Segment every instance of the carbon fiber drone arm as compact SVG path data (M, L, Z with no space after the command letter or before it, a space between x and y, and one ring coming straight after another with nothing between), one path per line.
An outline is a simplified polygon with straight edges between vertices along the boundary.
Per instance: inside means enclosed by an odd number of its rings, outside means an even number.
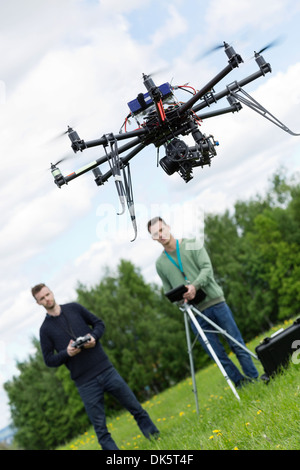
M196 113L200 110L205 108L218 101L226 96L231 106L227 108L206 113L197 114L198 118L203 120L212 117L226 113L238 111L242 108L241 102L242 103L286 132L293 136L299 136L300 134L292 131L251 96L243 90L243 86L244 86L255 80L263 75L267 72L271 72L271 68L269 64L266 64L261 70L238 82L236 81L230 84L222 91L216 94L211 93L205 96L203 102L192 109Z
M216 102L225 97L230 95L232 91L236 91L240 89L244 86L252 82L268 73L272 71L270 64L265 62L263 58L257 55L256 60L260 68L260 70L252 74L238 82L233 82L233 84L229 85L222 91L216 94L202 95L201 98L205 98L203 102L193 107L193 111L197 113L199 111Z
M82 151L88 148L104 145L102 146L107 145L108 139L108 135L104 135L99 139L94 140L86 142L80 139L76 131L69 127L67 132L72 143L71 147L75 153L79 151ZM114 137L117 141L122 140L130 139L134 137L142 136L146 134L148 130L142 129L137 129L137 130L130 132L119 134L114 135Z
M78 169L66 176L63 176L60 171L56 166L52 166L51 170L56 184L59 188L63 185L68 183L78 177L98 167L102 164L108 161L109 153L97 159ZM132 140L118 149L119 154L123 153L135 147L125 158L120 158L125 163L143 149L146 144L141 144L141 140L137 137ZM79 139L71 144L74 151L73 145L76 145L76 151L98 146L107 144L107 137L105 135L100 139L87 142ZM131 132L129 136L124 134L119 134L115 136L116 140L121 140L131 138L135 135L137 135L137 132ZM101 178L98 178L98 185L103 184L112 174L110 169L105 175L101 175ZM147 130L140 130L139 135L143 135L147 134Z

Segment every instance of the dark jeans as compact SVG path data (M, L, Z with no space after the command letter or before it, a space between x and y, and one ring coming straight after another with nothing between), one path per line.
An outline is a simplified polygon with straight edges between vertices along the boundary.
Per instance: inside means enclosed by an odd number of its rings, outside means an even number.
M141 431L147 439L160 432L151 420L148 414L141 406L134 394L115 368L111 367L87 383L78 387L78 390L86 409L88 415L97 435L99 443L103 450L119 450L111 436L106 425L106 419L104 407L104 391L112 394L134 417Z
M207 338L223 366L229 378L233 381L236 386L240 385L244 379L244 377L239 370L229 358L222 344L219 339L219 333L206 333L206 330L213 331L214 327L196 314L196 319L204 331ZM235 322L232 312L226 302L221 302L202 311L203 314L219 326L240 343L244 346L244 342L240 332ZM235 354L239 361L243 371L246 376L252 378L257 378L259 374L253 363L250 354L240 347L229 338L225 337L230 346L231 349ZM199 336L199 341L210 356L210 353ZM194 333L198 335L198 333L191 321L191 326Z

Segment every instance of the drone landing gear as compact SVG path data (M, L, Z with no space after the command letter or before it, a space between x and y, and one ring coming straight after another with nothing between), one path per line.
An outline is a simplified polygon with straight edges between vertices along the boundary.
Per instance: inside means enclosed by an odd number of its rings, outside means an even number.
M125 211L125 201L126 201L134 230L135 234L132 241L136 240L137 234L137 229L133 196L133 192L132 185L130 169L129 163L125 166L120 159L118 151L117 140L113 134L109 134L107 137L107 143L104 147L111 172L114 178L117 191L122 208L122 212L118 213L118 215L122 215ZM110 144L110 153L108 154L106 150L107 145ZM101 176L98 172L98 178L100 177L101 182ZM121 174L121 169L123 174L123 180ZM97 184L97 175L95 180Z
M299 136L300 134L295 133L292 131L284 124L280 121L265 108L252 97L246 91L239 87L238 87L236 82L234 82L234 88L238 90L243 96L240 95L234 91L230 90L231 85L227 86L230 91L230 96L231 96L238 100L242 103L246 105L251 109L267 119L274 124L283 130L291 135L295 136Z

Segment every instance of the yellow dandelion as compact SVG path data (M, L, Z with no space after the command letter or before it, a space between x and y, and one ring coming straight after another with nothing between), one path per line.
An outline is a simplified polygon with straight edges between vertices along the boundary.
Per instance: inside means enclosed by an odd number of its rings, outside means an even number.
M214 437L212 434L209 438L209 439L213 439Z
M182 410L179 414L179 416L183 416L185 414Z

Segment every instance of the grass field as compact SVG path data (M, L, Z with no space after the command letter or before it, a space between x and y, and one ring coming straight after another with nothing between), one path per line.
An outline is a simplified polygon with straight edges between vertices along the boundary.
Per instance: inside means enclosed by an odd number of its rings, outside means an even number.
M199 414L197 413L191 378L185 380L151 399L143 404L160 431L160 437L156 440L150 441L144 438L131 415L126 411L108 421L108 428L120 449L125 450L288 450L300 450L300 378L300 364L290 363L289 367L276 375L267 385L261 381L250 384L239 390L240 402L233 394L216 365L212 364L196 374L199 408ZM99 445L92 427L91 429L57 450L100 450ZM270 331L248 344L249 349L253 351L263 337L273 333ZM261 364L255 359L255 363L261 375L263 371ZM292 321L277 326L274 330L287 326L293 322ZM232 354L233 361L237 363Z

